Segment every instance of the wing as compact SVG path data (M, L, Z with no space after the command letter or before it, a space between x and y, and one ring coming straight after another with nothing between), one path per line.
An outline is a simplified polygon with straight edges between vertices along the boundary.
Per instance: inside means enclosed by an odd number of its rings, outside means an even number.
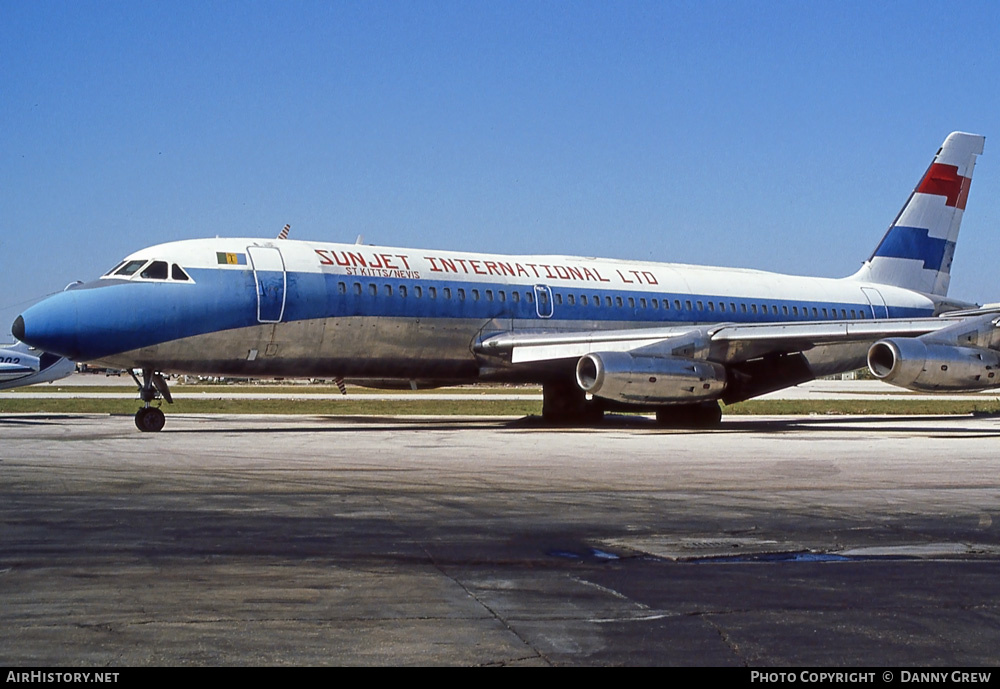
M642 329L557 332L506 332L483 337L475 347L477 353L514 367L538 367L562 362L564 366L575 365L577 381L584 390L595 395L626 402L662 403L715 398L731 403L824 376L865 367L870 349L877 343L931 339L945 332L942 343L953 337L958 346L957 330L982 329L996 331L997 310L986 310L934 318L750 324L727 323ZM993 343L980 343L977 337L977 344L988 349Z

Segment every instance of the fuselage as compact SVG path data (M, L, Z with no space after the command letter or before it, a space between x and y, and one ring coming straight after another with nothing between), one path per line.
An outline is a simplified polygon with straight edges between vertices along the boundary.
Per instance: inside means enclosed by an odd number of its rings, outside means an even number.
M159 371L210 375L340 377L455 382L478 379L487 367L496 378L497 362L484 362L474 347L483 337L499 333L616 330L690 324L852 320L931 317L941 308L934 298L919 292L856 280L792 276L750 270L564 256L496 255L298 241L219 238L169 242L135 252L99 279L56 295L27 310L15 324L15 335L48 351L114 368L149 367ZM524 369L511 372L511 378L524 378Z

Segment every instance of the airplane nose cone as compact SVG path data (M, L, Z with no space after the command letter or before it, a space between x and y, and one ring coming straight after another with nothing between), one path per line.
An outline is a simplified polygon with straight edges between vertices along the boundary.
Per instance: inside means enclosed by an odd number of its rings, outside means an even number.
M18 341L23 341L25 333L24 322L23 318L20 314L15 320L12 326L11 332Z
M12 326L12 334L19 340L39 349L72 359L76 359L80 353L77 332L77 303L71 292L65 292L49 298L29 308L16 318Z

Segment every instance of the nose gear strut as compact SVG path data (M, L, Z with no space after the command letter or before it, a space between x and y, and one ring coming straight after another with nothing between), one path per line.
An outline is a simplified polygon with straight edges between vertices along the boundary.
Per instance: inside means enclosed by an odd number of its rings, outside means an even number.
M161 373L155 371L151 368L142 368L142 375L143 379L141 383L134 371L129 369L130 374L138 386L140 398L145 405L138 410L135 416L135 425L141 432L159 432L165 424L165 417L160 408L151 406L151 402L161 397L172 405L173 399L166 382Z

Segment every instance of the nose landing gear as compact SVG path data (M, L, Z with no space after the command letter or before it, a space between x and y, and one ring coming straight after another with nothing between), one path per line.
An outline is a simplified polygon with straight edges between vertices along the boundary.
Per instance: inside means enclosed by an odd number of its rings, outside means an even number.
M150 368L142 368L143 379L141 383L133 370L128 370L139 388L140 399L144 402L144 406L138 410L135 416L135 425L141 432L159 432L165 424L165 416L159 408L151 406L151 402L161 396L170 404L174 403L166 382L162 375Z

